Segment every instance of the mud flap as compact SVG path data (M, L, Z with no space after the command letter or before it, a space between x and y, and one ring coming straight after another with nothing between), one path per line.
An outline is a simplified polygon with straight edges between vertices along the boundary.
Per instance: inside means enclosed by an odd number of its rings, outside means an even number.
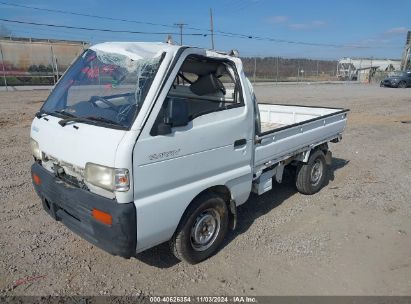
M327 165L330 165L332 161L332 152L328 150L327 149L327 153L325 155L325 160Z
M229 211L231 216L229 218L229 229L233 230L236 228L237 220L237 210L236 205L234 200L230 200L229 207Z

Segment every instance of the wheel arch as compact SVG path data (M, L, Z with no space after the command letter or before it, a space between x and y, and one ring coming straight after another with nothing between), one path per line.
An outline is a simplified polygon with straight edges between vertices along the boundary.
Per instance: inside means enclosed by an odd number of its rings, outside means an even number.
M196 203L204 194L209 193L216 195L220 197L225 201L227 208L229 216L229 229L235 229L237 218L237 213L235 201L233 200L231 190L225 185L215 185L207 188L203 190L194 197L191 201L186 207L180 218L179 223L173 233L174 234L181 222L191 206Z
M209 188L208 191L212 192L221 197L225 202L226 203L229 217L229 229L234 230L236 226L237 222L237 204L233 196L233 194L229 187L226 185L218 185Z

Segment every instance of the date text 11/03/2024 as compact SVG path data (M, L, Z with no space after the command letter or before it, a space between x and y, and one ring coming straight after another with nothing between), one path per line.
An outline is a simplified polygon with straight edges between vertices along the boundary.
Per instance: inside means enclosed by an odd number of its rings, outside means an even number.
M191 303L189 302L198 303L257 303L257 299L255 297L243 296L233 296L229 297L225 296L193 296L195 297L189 296L161 296L155 297L149 297L150 303Z

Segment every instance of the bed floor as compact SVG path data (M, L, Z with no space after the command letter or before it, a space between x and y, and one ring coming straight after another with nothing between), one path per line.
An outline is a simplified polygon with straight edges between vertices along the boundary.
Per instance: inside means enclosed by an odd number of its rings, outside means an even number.
M265 132L276 129L286 126L286 124L274 123L265 122L261 122L261 131L262 133Z

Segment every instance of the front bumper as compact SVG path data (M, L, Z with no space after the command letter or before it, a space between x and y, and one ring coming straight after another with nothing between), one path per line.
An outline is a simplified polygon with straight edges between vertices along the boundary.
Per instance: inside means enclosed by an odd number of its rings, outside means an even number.
M383 80L380 84L380 86L389 87L395 88L398 87L398 82L384 81Z
M69 185L58 178L38 164L34 163L31 168L32 176L37 175L40 181L33 182L34 188L41 199L44 208L51 217L58 221L60 221L71 230L91 243L112 254L128 258L135 256L136 250L136 212L134 203L120 204L113 200L105 198L82 189ZM99 222L92 215L92 209L96 209L112 215L112 224L110 225Z

